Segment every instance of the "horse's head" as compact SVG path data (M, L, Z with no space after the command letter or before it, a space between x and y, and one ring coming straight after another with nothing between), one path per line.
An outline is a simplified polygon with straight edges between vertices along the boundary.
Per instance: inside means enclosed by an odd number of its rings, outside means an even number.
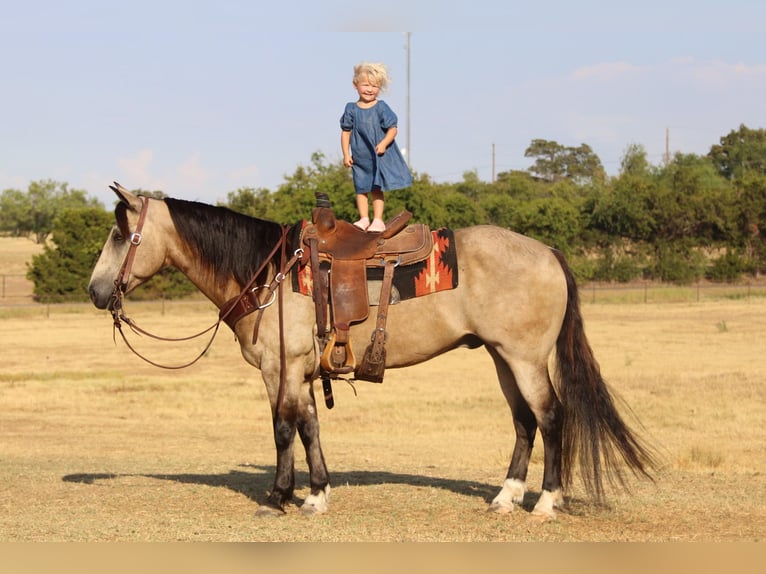
M130 192L115 182L110 188L117 194L119 201L115 209L116 221L108 236L92 272L88 289L91 299L97 308L104 309L113 305L116 283L126 294L149 279L166 265L166 248L163 240L169 231L163 228L157 215L168 214L164 202L138 196Z

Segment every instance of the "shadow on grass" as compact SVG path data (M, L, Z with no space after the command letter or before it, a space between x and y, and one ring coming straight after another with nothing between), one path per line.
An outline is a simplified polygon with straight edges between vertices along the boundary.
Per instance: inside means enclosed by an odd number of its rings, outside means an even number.
M61 479L65 482L92 484L105 480L112 480L127 477L142 477L170 481L185 484L193 484L227 488L247 497L260 505L266 502L267 491L271 488L275 471L275 466L246 464L239 467L253 470L232 470L227 473L217 474L146 474L136 473L124 474L102 473L79 473L66 475ZM489 504L499 491L499 486L474 481L442 478L429 476L378 471L344 471L331 473L331 485L366 486L393 484L443 489L457 494L477 497ZM309 474L304 471L295 471L296 489L309 484ZM527 492L522 507L530 509L534 506L539 494ZM293 501L300 505L303 501L296 496Z

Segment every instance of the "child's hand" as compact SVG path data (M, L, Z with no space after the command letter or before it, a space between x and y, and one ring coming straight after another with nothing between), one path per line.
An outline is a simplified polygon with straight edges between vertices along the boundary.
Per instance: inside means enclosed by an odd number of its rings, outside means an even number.
M343 161L344 166L347 167L351 167L353 164L353 160L351 156L344 156Z
M386 152L388 145L383 142L381 142L376 145L375 151L376 150L377 155L382 155Z

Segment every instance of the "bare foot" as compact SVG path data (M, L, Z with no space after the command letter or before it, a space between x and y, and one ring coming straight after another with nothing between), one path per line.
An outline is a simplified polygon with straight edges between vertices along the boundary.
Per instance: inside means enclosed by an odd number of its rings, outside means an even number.
M368 217L364 217L353 223L355 226L364 231L368 229L370 226L370 222Z
M375 218L372 222L366 229L369 232L383 232L386 228L385 223L380 219Z

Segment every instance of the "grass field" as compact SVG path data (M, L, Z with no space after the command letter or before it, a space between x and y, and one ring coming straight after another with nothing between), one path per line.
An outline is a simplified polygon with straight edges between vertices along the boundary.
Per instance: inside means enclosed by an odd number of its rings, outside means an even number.
M323 443L333 486L330 513L306 519L293 505L282 519L255 519L255 510L272 484L275 458L267 400L258 372L245 364L229 331L222 331L208 355L192 368L170 372L145 364L112 339L111 317L87 306L0 308L0 401L0 541L763 541L766 529L766 363L763 359L766 299L756 298L669 304L583 303L587 331L605 377L630 407L664 458L656 483L634 482L630 493L612 492L608 508L593 507L584 501L579 484L567 495L568 508L554 521L538 521L528 513L539 495L542 467L540 444L533 454L525 509L502 517L485 511L504 478L513 444L511 419L484 350L459 350L420 366L387 373L383 385L335 383L336 408L320 407ZM144 327L165 335L189 334L213 322L217 312L206 302L127 304L131 315ZM199 345L164 344L142 339L138 346L157 360L180 364L195 355ZM297 502L309 492L302 452L297 450Z

